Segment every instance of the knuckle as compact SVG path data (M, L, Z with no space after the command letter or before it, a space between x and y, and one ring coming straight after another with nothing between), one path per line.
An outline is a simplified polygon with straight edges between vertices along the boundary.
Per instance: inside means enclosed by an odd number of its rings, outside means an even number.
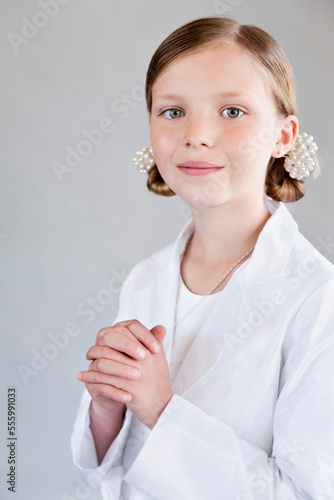
M112 327L112 331L118 333L122 333L124 330L125 329L123 325L119 323L117 323Z
M102 335L97 337L97 344L100 345L104 345L105 343L105 339L106 333Z
M102 334L103 335L105 333L109 330L110 330L111 327L109 326L107 327L105 327L99 330L98 334Z
M103 328L100 330L99 331L97 335L97 338L98 340L101 339L108 330L108 328Z
M122 322L118 322L111 328L114 329L116 331L122 331L126 330L126 328Z
M112 332L108 331L102 335L102 336L99 341L99 345L108 345L112 337Z
M115 328L115 333L117 333L119 335L128 339L131 338L133 338L133 335L129 329L123 325L120 325Z
M123 325L119 325L117 328L117 332L122 334L124 335L128 335L129 333L128 328Z
M95 361L95 369L100 370L102 370L104 365L104 360L100 358L96 360Z

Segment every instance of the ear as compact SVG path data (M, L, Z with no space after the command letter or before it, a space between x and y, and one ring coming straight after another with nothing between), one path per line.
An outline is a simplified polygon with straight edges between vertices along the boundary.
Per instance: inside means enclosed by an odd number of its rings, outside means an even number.
M299 123L298 118L294 115L290 115L285 117L278 131L278 138L276 142L275 146L272 152L272 157L278 158L287 153L292 148L295 141L298 135L299 131Z

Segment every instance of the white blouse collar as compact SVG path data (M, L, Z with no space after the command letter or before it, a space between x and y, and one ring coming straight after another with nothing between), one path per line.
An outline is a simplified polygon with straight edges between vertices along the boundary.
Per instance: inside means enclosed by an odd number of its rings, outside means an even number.
M290 254L293 241L297 231L297 225L293 218L283 203L275 201L266 196L265 201L267 208L272 215L266 223L259 236L252 255L243 273L240 273L239 277L242 281L242 287L248 287L282 274ZM173 253L173 257L179 262L182 257L186 243L194 230L194 223L191 217L183 228L174 244Z

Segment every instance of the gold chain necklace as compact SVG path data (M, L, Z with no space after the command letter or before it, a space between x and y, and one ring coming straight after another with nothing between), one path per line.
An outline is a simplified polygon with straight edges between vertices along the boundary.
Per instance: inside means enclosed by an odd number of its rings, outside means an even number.
M254 250L255 246L253 246L236 262L232 266L224 275L207 293L203 295L197 303L191 308L188 311L183 317L175 322L174 327L176 327L188 317L203 301L217 289L220 285L231 273L243 260L247 258L250 253ZM182 260L187 251L194 233L190 237L187 243L181 259Z

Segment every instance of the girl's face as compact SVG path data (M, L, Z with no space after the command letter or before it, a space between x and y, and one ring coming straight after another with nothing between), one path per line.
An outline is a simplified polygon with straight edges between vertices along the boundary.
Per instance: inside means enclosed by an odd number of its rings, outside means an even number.
M221 46L204 50L184 56L171 63L158 78L152 89L152 108L150 116L150 126L152 147L158 168L163 178L170 188L193 207L202 207L243 200L248 197L263 196L267 164L272 155L277 156L282 137L284 119L278 116L275 104L269 86L269 82L262 74L250 57L234 46Z

